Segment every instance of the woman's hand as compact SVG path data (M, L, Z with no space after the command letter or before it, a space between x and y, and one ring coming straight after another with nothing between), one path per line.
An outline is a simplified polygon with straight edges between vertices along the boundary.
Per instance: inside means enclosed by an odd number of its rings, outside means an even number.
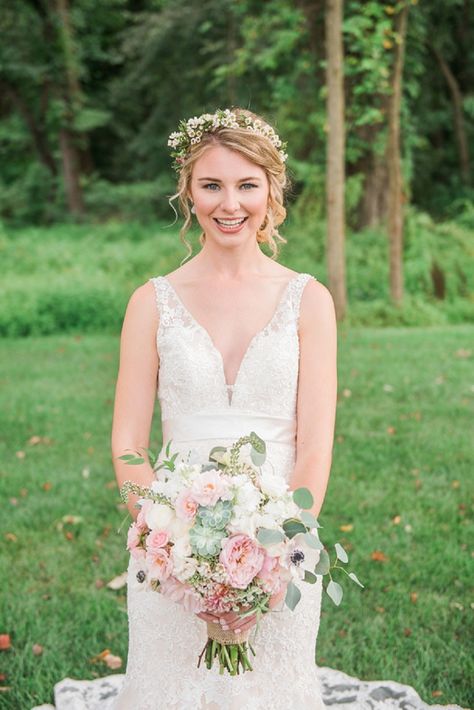
M218 614L214 614L207 612L198 613L197 616L205 621L209 621L215 623L220 624L223 630L231 630L237 633L241 633L253 627L257 621L257 614L255 613L242 618L241 615L233 611ZM270 596L267 607L271 610L278 606L285 597L287 585L283 584L280 591ZM249 605L239 607L243 612L248 611L251 607Z

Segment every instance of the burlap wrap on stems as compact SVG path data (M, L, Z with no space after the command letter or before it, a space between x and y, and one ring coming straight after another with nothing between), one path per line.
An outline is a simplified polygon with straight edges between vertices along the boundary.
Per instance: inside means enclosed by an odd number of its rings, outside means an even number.
M223 630L219 623L207 622L207 630L208 638L215 640L222 644L226 645L239 644L247 641L250 635L251 629L247 629L238 633L232 630Z

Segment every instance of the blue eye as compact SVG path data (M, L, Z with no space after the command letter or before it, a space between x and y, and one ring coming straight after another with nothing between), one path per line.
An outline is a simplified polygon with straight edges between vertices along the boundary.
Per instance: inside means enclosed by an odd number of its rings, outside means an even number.
M202 186L206 189L210 189L210 191L216 191L212 188L217 187L218 189L219 185L216 183L209 183ZM249 188L256 188L259 186L252 183L244 183L240 186L242 187ZM247 191L247 190L248 189L244 190Z

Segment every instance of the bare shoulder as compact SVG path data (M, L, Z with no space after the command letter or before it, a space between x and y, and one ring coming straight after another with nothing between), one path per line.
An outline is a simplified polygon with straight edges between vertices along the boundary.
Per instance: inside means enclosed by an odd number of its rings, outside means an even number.
M142 329L156 330L159 322L159 315L156 300L156 293L154 284L150 280L135 288L129 299L126 310L125 319L128 323L133 322L134 325Z
M312 328L324 326L329 327L335 327L336 323L336 317L334 301L330 290L318 280L310 278L304 287L301 300L300 309L300 331L303 333Z

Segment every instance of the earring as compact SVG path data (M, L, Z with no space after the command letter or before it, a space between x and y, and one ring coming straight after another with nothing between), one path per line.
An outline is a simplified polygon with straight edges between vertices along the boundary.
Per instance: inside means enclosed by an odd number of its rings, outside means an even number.
M190 211L191 211L192 214L196 214L196 212L194 204L193 204Z

